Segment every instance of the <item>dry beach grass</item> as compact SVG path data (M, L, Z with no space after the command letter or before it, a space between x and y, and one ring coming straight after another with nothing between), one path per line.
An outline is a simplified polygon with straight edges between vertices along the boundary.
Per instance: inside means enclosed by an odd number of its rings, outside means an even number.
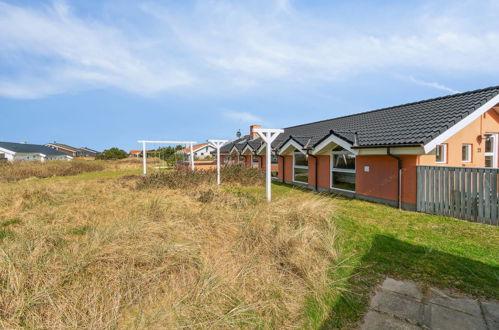
M169 188L161 184L161 176L144 180L134 176L124 178L81 180L69 177L58 180L33 180L0 184L0 327L7 328L204 328L295 328L303 325L305 300L314 296L319 302L328 284L327 269L337 257L334 247L335 229L330 221L331 203L319 196L309 195L299 199L282 196L269 205L264 199L233 186L220 189L212 184L210 180ZM252 184L251 180L237 184Z
M100 162L85 160L74 160L72 161L53 161L44 163L36 162L18 162L12 163L6 162L0 163L0 182L16 181L35 177L36 178L43 178L57 176L66 176L89 172L104 170L104 164Z

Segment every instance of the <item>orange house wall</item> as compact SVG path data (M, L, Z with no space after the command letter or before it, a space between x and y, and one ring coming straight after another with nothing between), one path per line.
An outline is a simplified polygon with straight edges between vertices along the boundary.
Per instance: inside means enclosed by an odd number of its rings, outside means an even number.
M447 146L447 163L435 163L435 155L423 155L419 156L418 165L431 165L469 167L484 167L485 163L484 150L485 146L485 142L482 138L481 144L477 139L478 136L482 136L486 133L499 133L499 116L495 110L491 109L464 128L460 131L444 142ZM462 144L466 144L472 144L472 162L468 163L461 161L461 152Z
M330 189L330 156L318 155L316 160L316 158L312 156L308 156L308 168L309 172L308 179L308 184L313 187L315 187L316 183L315 179L316 175L316 161L318 162L318 178L317 183L318 187L326 189Z
M398 175L397 160L385 155L361 155L356 157L356 193L358 194L396 202L398 198ZM411 204L416 204L417 186L416 188L417 171L416 173L417 156L409 155L400 156L402 163L402 192L401 190L402 203ZM369 172L365 171L364 166L369 166Z

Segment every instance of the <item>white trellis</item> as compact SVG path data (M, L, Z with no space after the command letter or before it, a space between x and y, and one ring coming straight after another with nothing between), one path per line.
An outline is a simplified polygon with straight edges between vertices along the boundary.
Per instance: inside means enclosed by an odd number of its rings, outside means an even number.
M219 186L221 182L220 173L220 149L224 144L228 142L228 140L208 140L207 142L216 149L216 153L217 153L216 157L217 167L217 183Z
M196 169L195 168L194 161L194 152L193 147L196 142L194 141L157 141L143 140L139 140L138 143L141 143L143 152L142 151L143 157L143 174L146 175L147 173L147 144L170 144L185 145L189 146L190 152L190 165L192 170Z
M268 129L258 128L253 131L258 134L266 144L266 192L267 200L271 202L271 149L271 145L273 141L277 138L279 134L283 133L285 131L282 129Z

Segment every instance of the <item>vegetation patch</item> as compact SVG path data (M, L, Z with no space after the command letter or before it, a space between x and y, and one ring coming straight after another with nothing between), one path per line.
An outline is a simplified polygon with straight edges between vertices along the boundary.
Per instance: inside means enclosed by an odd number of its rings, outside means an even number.
M49 177L74 175L87 172L91 172L103 170L104 166L102 163L94 161L74 160L70 161L53 161L41 163L42 162L18 162L10 163L8 162L0 163L0 182L17 181L30 178L45 178Z
M137 186L141 189L146 188L159 188L182 189L190 189L205 184L211 185L216 184L217 178L217 174L216 169L210 170L201 170L193 171L179 168L166 171L159 171L140 178ZM240 166L225 166L221 168L222 185L238 185L249 186L263 184L264 180L264 174L260 169L252 168L248 168Z
M219 188L213 180L189 179L187 173L177 172L181 179L192 180L186 185L174 184L172 189L158 184L155 189L137 189L117 178L87 180L77 176L51 180L24 181L0 186L0 215L5 219L21 218L22 225L7 225L15 230L15 239L8 239L9 231L0 242L0 328L209 328L292 328L304 323L304 307L309 296L321 297L330 283L327 269L336 262L335 228L330 219L334 209L329 200L312 194L299 199L283 196L269 204L261 192L261 197L236 187ZM44 191L44 197L39 201L35 195ZM191 173L196 179L201 173Z

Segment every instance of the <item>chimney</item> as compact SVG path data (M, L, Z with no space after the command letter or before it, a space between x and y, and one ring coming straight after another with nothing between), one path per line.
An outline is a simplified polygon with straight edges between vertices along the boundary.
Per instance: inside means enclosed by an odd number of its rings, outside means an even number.
M250 128L250 138L254 138L258 137L258 134L253 130L256 129L261 128L261 126L259 125L251 125Z

